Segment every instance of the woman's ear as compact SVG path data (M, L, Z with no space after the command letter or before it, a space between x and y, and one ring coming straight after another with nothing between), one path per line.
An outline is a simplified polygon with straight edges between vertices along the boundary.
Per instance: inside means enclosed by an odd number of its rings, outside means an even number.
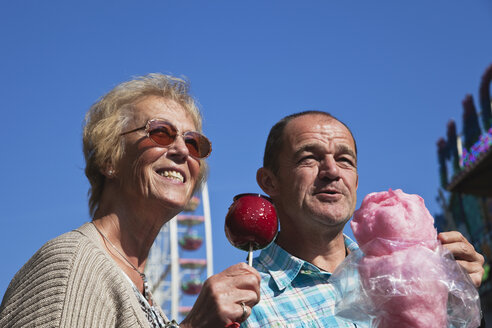
M104 175L106 178L111 179L115 177L116 173L115 169L114 169L112 164L109 163L105 165L105 167L100 170L102 175Z
M260 187L265 193L271 197L275 197L278 193L277 189L278 189L277 179L276 177L271 170L264 167L262 167L257 170L256 178L257 182Z

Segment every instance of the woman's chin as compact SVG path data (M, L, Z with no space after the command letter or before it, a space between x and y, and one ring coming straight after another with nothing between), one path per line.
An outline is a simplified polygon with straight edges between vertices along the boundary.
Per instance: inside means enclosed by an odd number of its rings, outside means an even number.
M159 204L160 202L162 208L165 209L170 210L177 213L182 211L188 203L188 199L187 199L183 197L176 198L170 197L159 198Z

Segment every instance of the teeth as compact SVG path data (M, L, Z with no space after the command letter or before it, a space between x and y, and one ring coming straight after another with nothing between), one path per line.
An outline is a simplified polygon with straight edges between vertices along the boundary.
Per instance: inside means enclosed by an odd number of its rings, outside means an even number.
M179 182L184 182L184 179L180 172L174 171L167 171L168 170L158 173L162 176L169 178L175 179L181 181Z

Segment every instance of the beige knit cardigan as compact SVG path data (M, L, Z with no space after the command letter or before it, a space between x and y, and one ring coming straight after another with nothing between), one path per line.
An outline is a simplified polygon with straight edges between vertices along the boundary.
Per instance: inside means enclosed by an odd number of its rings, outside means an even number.
M92 224L87 223L79 228L55 238L43 245L15 275L4 296L0 309L0 327L125 327L149 327L149 324L129 282L123 275L122 271L103 248L99 234Z

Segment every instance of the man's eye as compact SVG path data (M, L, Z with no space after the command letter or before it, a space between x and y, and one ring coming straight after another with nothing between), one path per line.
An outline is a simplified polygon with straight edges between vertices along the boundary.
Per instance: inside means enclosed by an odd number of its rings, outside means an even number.
M343 164L354 166L354 160L353 160L350 158L344 157L342 157L338 159L338 162L345 163Z
M306 155L308 156L303 156L299 161L299 163L307 163L313 161L317 160L316 159L314 155Z

